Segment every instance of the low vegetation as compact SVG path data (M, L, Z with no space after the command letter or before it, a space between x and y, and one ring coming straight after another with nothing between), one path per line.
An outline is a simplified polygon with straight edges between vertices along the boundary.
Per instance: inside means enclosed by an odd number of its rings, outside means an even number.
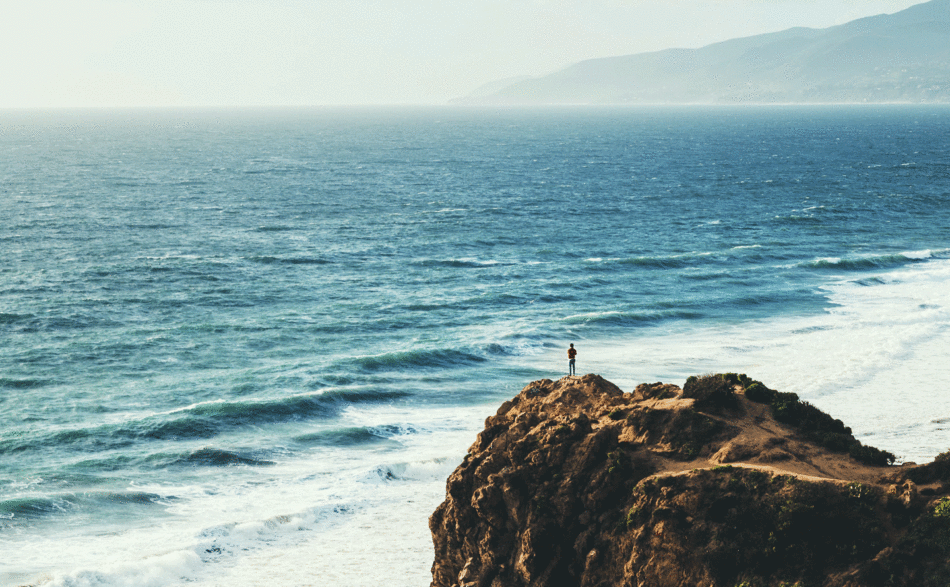
M740 376L746 398L755 402L769 405L773 417L778 421L795 428L807 439L834 452L846 453L856 460L869 465L882 466L893 464L896 458L892 453L864 445L853 436L850 428L845 426L841 420L836 419L809 403L801 400L797 394L780 392L770 389L760 382Z
M697 408L734 408L739 404L734 391L734 385L723 375L706 374L700 377L689 377L683 387L683 397L695 399Z

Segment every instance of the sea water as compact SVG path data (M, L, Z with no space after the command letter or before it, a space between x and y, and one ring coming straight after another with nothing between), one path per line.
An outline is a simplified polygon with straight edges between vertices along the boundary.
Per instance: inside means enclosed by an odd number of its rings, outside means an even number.
M494 409L532 380L566 376L568 343L578 347L577 373L598 373L629 391L639 382L682 383L689 374L740 371L783 391L792 391L852 426L861 441L921 463L950 447L950 107L852 107L569 109L529 110L409 109L34 111L0 111L0 585L103 586L427 586L433 553L426 518L444 498L445 481Z

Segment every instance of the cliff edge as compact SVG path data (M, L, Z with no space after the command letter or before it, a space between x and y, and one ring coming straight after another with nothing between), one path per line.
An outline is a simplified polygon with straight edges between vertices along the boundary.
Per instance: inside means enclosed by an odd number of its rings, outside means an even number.
M950 581L950 461L950 452L927 465L892 466L894 455L857 442L846 425L789 393L780 393L742 375L726 374L690 378L683 388L663 383L643 384L628 394L597 375L532 382L491 416L463 461L448 479L446 498L429 519L435 550L432 587L597 586L828 586L947 585Z

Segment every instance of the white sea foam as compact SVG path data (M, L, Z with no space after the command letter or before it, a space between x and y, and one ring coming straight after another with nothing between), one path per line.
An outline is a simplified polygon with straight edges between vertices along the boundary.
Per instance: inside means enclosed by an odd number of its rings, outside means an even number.
M624 315L618 311L607 311L605 312L595 312L576 314L564 317L561 321L569 323L586 322L610 317L611 318L619 318Z
M172 477L167 483L135 486L137 490L176 496L166 503L168 517L154 524L80 540L56 542L58 574L43 580L39 575L26 579L58 587L111 587L191 585L199 586L252 585L392 585L403 587L426 584L432 559L431 541L425 521L444 496L444 481L460 460L486 413L492 413L495 404L419 411L383 404L347 408L341 415L341 425L376 427L388 426L401 449L353 450L344 447L316 450L310 458L298 459L260 470L236 467L209 483L182 485ZM52 539L0 546L24 568L43 568L47 565Z
M912 251L902 252L901 255L909 259L930 259L933 255L933 251L926 249L928 250L916 251Z
M79 570L64 574L56 574L48 585L52 587L162 587L194 579L197 572L201 565L201 560L195 552L188 550L182 550L160 555L149 556L133 562L114 563L97 570Z

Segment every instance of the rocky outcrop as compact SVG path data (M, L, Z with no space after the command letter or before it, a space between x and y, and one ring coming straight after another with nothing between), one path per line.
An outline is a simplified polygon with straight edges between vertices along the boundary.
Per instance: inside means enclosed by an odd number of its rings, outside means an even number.
M446 498L429 519L435 548L432 587L597 586L724 586L818 585L837 586L946 585L950 580L950 472L950 455L926 466L887 466L893 455L860 444L843 424L790 394L781 394L739 375L692 377L683 390L675 385L645 384L628 394L596 375L534 382L499 408L448 481Z

